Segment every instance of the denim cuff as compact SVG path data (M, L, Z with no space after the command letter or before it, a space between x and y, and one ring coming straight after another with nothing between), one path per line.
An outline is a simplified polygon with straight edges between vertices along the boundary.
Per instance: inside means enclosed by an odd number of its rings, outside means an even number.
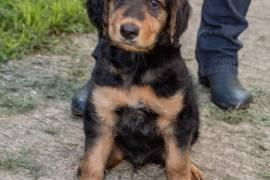
M207 61L198 61L200 62L204 62L204 64L200 63L199 70L199 74L202 76L208 76L216 73L225 72L236 74L238 74L238 66L237 57L234 58L230 57L216 57L212 59ZM208 63L205 63L206 62Z
M211 67L207 68L201 68L199 71L200 76L208 76L213 74L222 72L226 72L234 74L238 74L238 68L234 66L226 65L228 66L224 65L220 65L220 66Z

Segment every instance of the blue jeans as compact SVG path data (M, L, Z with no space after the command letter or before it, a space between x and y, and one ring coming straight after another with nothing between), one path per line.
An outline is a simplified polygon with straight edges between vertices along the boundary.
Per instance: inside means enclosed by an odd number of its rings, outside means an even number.
M238 52L242 47L242 43L238 40L238 36L247 28L248 24L245 18L247 12L250 4L251 0L204 0L202 12L202 18L200 28L198 34L197 44L196 51L196 57L199 64L199 74L202 76L207 76L215 73L222 72L237 73L238 65Z

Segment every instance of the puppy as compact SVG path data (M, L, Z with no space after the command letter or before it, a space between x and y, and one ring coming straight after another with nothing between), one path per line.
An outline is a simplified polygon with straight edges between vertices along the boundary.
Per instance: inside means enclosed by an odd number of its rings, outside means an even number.
M179 37L187 27L190 8L187 0L88 0L87 5L89 17L93 24L98 28L99 43L95 52L97 60L91 79L91 89L89 93L88 103L84 117L85 147L85 153L78 170L78 175L81 180L103 180L105 169L111 169L123 160L129 161L136 169L151 162L165 166L168 180L202 180L202 174L190 161L190 147L197 140L199 125L199 115L197 103L193 90L192 80L180 52Z

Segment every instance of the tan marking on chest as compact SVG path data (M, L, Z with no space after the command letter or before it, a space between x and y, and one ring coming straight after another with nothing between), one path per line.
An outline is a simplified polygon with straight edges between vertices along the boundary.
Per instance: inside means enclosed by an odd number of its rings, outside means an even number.
M118 108L122 106L126 106L135 107L139 102L143 102L146 106L146 107L150 109L156 113L160 116L160 126L163 127L167 126L168 122L175 119L178 113L182 110L183 106L183 94L179 91L174 95L168 98L160 97L157 96L151 87L147 86L134 86L129 89L125 90L117 88L105 87L97 87L93 92L93 102L95 106L96 111L99 117L100 117L108 123L113 126L113 121L115 118L115 113L114 111Z

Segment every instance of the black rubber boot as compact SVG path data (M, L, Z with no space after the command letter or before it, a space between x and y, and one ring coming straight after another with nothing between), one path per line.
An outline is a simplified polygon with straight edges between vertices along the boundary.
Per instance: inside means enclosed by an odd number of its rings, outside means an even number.
M71 111L74 116L79 116L79 117L83 116L86 107L88 95L91 87L91 83L89 79L81 88L76 91L72 99L71 104Z
M233 109L240 109L247 108L251 102L252 98L250 94L243 88L236 75L232 73L217 73L212 75L204 77L199 77L199 80L201 84L205 86L210 88L211 94L211 98L212 102L221 108L226 110Z

